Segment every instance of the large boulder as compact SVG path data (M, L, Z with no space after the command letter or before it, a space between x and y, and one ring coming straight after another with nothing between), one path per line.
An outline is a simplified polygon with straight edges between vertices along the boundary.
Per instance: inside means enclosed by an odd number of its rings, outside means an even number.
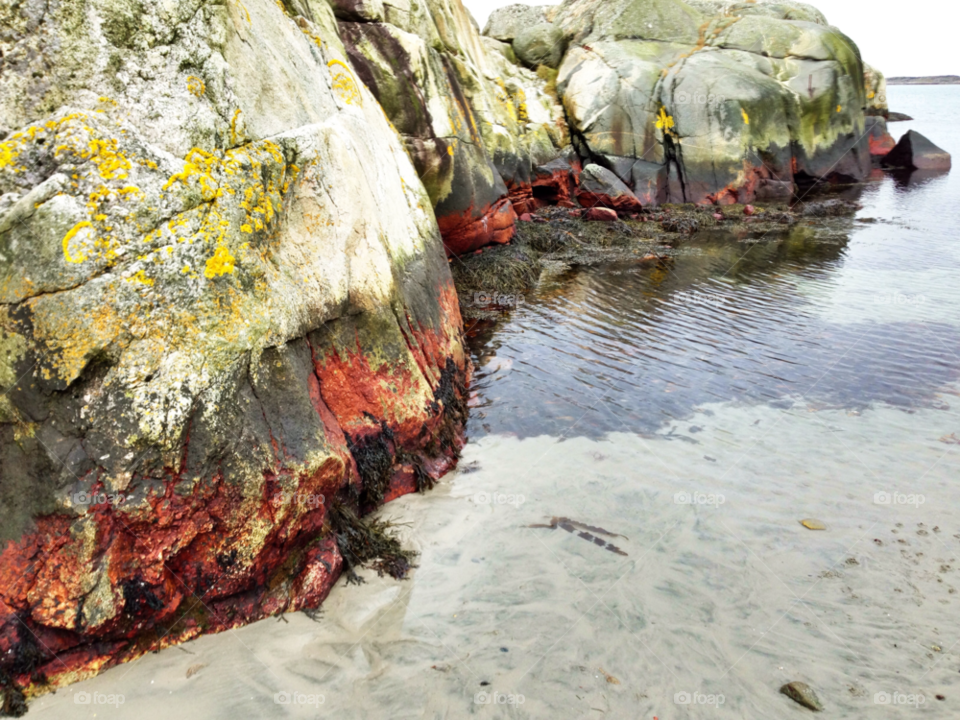
M397 133L351 67L328 4L311 0L281 6L271 0L220 4L115 2L7 6L0 85L0 562L0 693L7 709L19 710L23 698L180 640L321 602L344 562L333 524L341 506L358 512L430 482L452 464L458 450L466 366L457 300L429 197Z
M534 6L523 4L513 4L494 9L490 14L483 30L483 35L504 42L512 42L523 30L547 21L548 6Z
M946 171L951 169L951 154L937 146L924 136L914 130L910 130L902 136L893 149L883 158L882 163L883 167L937 171Z
M869 172L870 154L864 131L864 70L856 45L807 5L792 2L716 3L705 0L690 4L677 0L566 0L555 19L571 43L561 65L557 83L578 152L611 169L641 197L703 203L749 202L759 197L789 197L795 181L823 178L857 182Z
M542 65L552 68L558 67L563 56L566 43L564 35L559 28L550 23L540 23L520 31L513 41L513 48L518 58L528 66L535 67Z
M448 254L459 255L491 243L505 243L512 237L517 213L526 211L522 199L530 195L533 168L557 157L568 141L562 108L554 95L547 91L547 79L511 62L513 53L491 45L495 40L480 37L461 4L430 0L418 4L396 0L385 4L385 22L340 22L340 30L352 65L359 79L370 89L401 136L428 191ZM512 199L522 200L515 209Z

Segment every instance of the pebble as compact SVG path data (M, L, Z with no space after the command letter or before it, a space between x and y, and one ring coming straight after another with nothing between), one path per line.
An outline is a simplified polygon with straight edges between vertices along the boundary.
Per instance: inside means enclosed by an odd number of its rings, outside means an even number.
M807 518L800 521L803 526L810 530L826 530L826 526L820 521L816 519L811 518Z
M815 711L822 711L823 707L816 694L810 686L805 683L797 681L793 681L784 685L780 688L780 692L801 705Z

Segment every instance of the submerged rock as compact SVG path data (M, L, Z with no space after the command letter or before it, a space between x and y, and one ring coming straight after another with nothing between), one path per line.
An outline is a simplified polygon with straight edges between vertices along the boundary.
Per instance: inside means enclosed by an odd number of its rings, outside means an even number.
M951 157L949 153L935 145L927 138L914 130L910 130L901 137L893 149L881 160L884 167L939 171L945 171L951 169Z
M819 712L823 710L823 706L816 694L810 686L805 683L797 681L793 681L784 685L780 688L780 692L799 704L811 710Z

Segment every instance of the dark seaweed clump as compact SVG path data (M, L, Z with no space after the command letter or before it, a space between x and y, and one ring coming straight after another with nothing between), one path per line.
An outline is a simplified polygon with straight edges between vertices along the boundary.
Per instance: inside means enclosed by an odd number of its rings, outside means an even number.
M360 518L349 506L336 502L331 508L330 514L331 524L340 552L344 560L344 572L348 583L361 583L364 579L356 574L356 569L368 566L377 571L379 577L387 574L396 579L403 579L411 568L415 567L412 562L418 553L403 548L398 540L386 532L394 526L388 522L375 519L366 520Z
M142 578L134 578L123 582L122 587L124 602L124 613L128 616L135 616L145 609L158 610L162 607L162 602Z
M385 423L380 423L380 431L366 436L356 436L346 435L348 447L357 464L363 488L360 498L361 506L367 508L373 508L381 505L389 485L395 460L391 445L394 441L394 433Z
M11 717L22 717L27 711L26 699L21 689L14 680L12 676L29 675L32 681L39 684L46 684L47 678L37 670L46 660L33 634L26 625L23 618L19 618L20 625L17 632L18 641L7 653L0 668L0 716Z

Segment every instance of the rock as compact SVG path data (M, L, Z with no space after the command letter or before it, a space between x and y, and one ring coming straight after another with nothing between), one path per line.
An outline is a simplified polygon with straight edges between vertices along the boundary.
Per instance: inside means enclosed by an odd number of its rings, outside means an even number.
M752 205L748 204L744 206L743 211L744 215L749 216L755 214L755 209Z
M557 88L563 99L572 135L582 156L602 159L602 164L612 168L623 159L641 160L654 167L644 170L642 186L633 183L638 195L661 196L665 201L726 204L752 202L759 196L788 198L796 176L858 182L870 172L870 154L864 131L864 70L856 46L837 29L827 25L818 12L799 3L684 3L673 0L570 0L559 7L555 21L571 43L558 70Z
M561 30L552 24L543 22L520 30L513 41L513 48L518 58L527 65L533 67L544 65L551 68L558 67L565 51L566 40Z
M642 208L641 203L633 193L614 173L598 165L588 164L583 170L580 176L580 183L577 192L577 199L582 206L589 208L599 206L613 209L619 212L639 212Z
M354 21L381 22L385 19L383 0L328 0L337 20Z
M530 222L534 219L533 218L530 213L524 213L519 216L519 220L525 222Z
M889 111L886 118L888 122L912 121L914 118L906 114L898 112L893 111Z
M591 221L604 221L608 222L617 220L618 218L617 212L609 208L601 207L592 207L582 211L582 218Z
M780 688L780 692L799 704L811 710L819 712L824 709L816 694L810 686L805 683L797 681L793 681L784 685Z
M867 103L864 111L869 116L877 116L886 118L888 113L886 81L883 73L864 62L864 85Z
M808 518L800 521L802 525L806 528L810 530L820 530L818 531L826 530L826 526L820 521L816 519Z
M883 159L881 163L884 167L939 171L948 171L951 167L951 157L949 153L938 147L924 136L913 130L909 130L900 139L892 150Z
M159 647L320 603L340 573L344 559L333 527L344 520L334 501L362 512L427 484L452 466L462 441L467 361L457 298L428 194L396 130L350 64L331 9L324 2L298 2L307 14L292 18L275 2L239 4L111 3L51 7L38 25L26 5L5 13L4 43L30 49L0 81L0 345L0 668L5 704L46 691ZM136 4L135 20L123 14Z
M483 35L504 42L512 42L521 31L547 21L546 14L547 6L536 6L521 4L514 4L494 9L490 14L483 30Z
M867 116L865 119L865 128L867 133L871 158L878 164L895 146L896 142L887 130L887 125L886 121L883 117L875 116Z
M480 39L461 4L428 0L409 6L408 13L391 12L388 4L384 22L341 22L338 26L352 66L360 80L370 89L401 136L430 197L448 253L456 256L489 244L505 243L513 236L516 215L536 208L524 202L532 197L532 169L559 157L562 148L569 144L561 104L546 90L547 80L511 62L510 55L491 38Z

